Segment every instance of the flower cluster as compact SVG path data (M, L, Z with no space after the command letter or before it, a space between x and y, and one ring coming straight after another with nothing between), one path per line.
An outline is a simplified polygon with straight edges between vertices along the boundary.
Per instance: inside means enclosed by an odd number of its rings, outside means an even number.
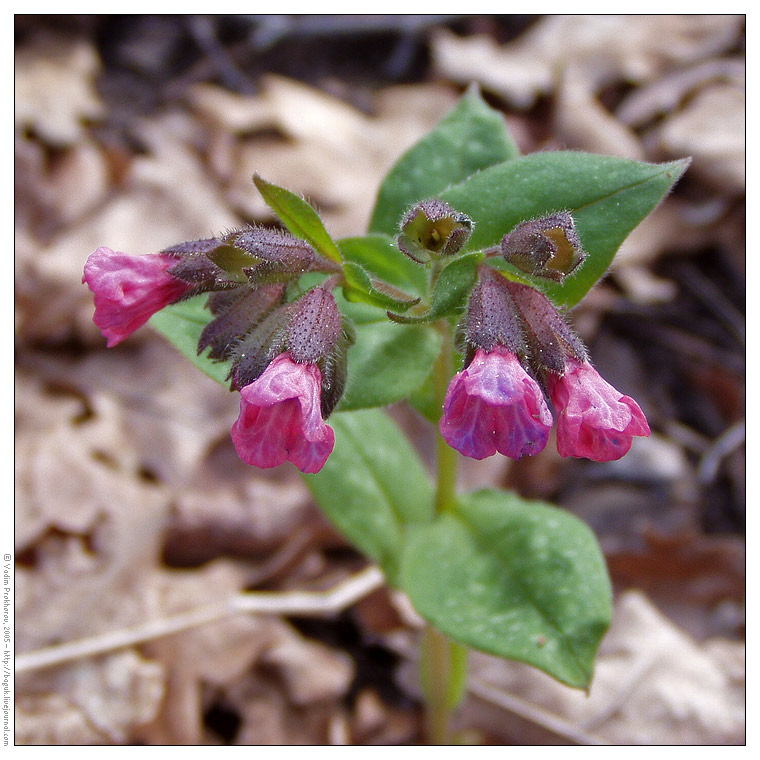
M250 227L218 237L183 243L154 254L133 257L101 246L86 261L83 279L94 293L95 321L112 347L120 343L163 307L205 292L212 318L200 334L198 353L207 352L212 360L229 362L230 388L240 392L240 414L232 429L232 440L243 462L268 469L289 460L305 473L322 469L334 447L334 432L325 422L343 394L347 372L347 351L355 339L352 325L341 315L331 289L347 282L342 267L318 254L310 244L285 232ZM481 459L499 453L515 459L544 450L554 421L548 401L557 415L557 442L559 454L609 462L627 453L635 436L649 436L649 426L638 404L605 382L589 362L587 350L549 300L537 289L500 273L484 261L457 333L458 345L465 357L465 365L448 386L439 427L445 441L466 456ZM559 212L521 223L484 257L501 256L507 263L533 276L560 282L583 262L584 254L570 213ZM398 248L420 265L454 257L469 240L474 223L439 199L418 202L401 220ZM321 284L301 293L296 282L306 271L326 274Z
M454 377L447 391L440 431L447 443L468 457L482 459L498 452L514 459L538 453L545 447L553 420L545 398L550 398L557 415L557 446L561 456L585 457L597 461L617 460L629 451L634 436L649 436L650 430L642 411L633 399L620 393L602 378L590 363L584 346L547 298L535 288L510 280L484 264L477 285L471 294L466 315L460 327L459 342L466 357L465 368Z
M208 349L210 358L230 362L230 386L241 393L240 415L232 428L232 439L242 461L265 469L290 461L304 472L320 471L334 447L334 431L324 422L341 398L346 378L345 354L353 338L352 329L342 319L328 281L288 300L288 285L306 271L336 273L335 265L318 255L309 244L285 233L257 228L247 228L224 236L182 244L154 254L133 257L101 246L86 260L83 279L94 294L95 310L94 321L114 347L166 306L198 294L209 293L208 307L215 318L202 331L198 346L199 354Z

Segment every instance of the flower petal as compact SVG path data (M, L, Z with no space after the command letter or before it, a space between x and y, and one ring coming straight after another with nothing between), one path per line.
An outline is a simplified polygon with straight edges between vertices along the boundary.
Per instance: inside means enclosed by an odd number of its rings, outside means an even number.
M152 315L185 294L192 285L171 276L166 270L177 261L171 257L161 254L150 254L143 256L132 256L100 246L88 259L85 265L83 278L94 295L95 310L94 321L108 341L108 347L115 346L148 321Z
M550 396L558 413L557 446L561 456L583 457L602 462L619 459L630 450L634 436L650 436L650 429L642 410L633 399L622 394L602 378L589 362L568 357L564 375L549 374L548 383Z
M320 408L321 372L315 364L295 363L288 353L283 353L273 360L258 379L242 388L240 414L232 429L232 439L241 459L251 465L268 468L290 461L304 472L318 472L324 465L334 446L334 432L322 419Z
M439 426L440 432L448 444L470 458L481 459L491 456L497 452L514 459L539 453L545 447L552 424L552 417L539 386L525 371L516 355L497 344L490 353L479 348L469 366L454 377L449 386L444 405L444 413Z

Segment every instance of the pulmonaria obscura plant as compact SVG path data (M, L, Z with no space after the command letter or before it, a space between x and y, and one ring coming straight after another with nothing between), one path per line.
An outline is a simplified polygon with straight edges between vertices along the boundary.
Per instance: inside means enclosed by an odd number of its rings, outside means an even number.
M471 90L439 125L399 159L381 185L367 235L334 241L307 201L256 176L254 183L287 231L250 227L138 257L99 248L85 264L84 279L94 293L95 321L112 347L149 321L202 370L240 394L240 413L230 432L239 456L249 465L266 468L290 462L302 471L315 500L346 538L381 567L390 585L403 590L428 625L422 639L421 665L431 741L448 741L447 716L464 693L467 646L534 665L570 687L589 688L597 647L611 620L611 592L603 558L590 529L566 511L495 488L463 494L456 487L458 458L501 455L516 459L543 451L555 424L558 454L604 462L625 456L635 437L651 434L639 404L603 380L564 316L607 271L621 242L668 192L688 165L688 159L658 165L564 150L520 156L500 117ZM432 482L417 453L381 407L405 399L437 428L437 475Z

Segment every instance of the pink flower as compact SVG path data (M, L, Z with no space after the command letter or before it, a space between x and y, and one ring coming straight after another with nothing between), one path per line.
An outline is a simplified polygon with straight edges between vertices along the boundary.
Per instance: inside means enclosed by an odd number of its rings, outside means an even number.
M171 276L167 271L178 260L164 254L152 254L141 256L132 256L100 246L88 259L85 265L83 280L94 294L95 310L94 321L108 341L107 347L115 346L144 324L155 313L182 296L190 289L191 285Z
M294 362L288 353L282 353L272 361L260 377L242 388L240 414L232 429L231 435L239 456L248 464L269 469L290 460L303 472L314 473L322 469L334 446L334 431L323 422L320 405L322 375L317 365Z
M634 436L650 436L650 430L644 414L634 400L622 394L605 381L587 361L580 361L568 356L563 376L548 372L548 387L551 399L559 416L557 432L557 447L561 456L583 457L600 462L617 460L629 451Z
M498 452L514 459L539 453L545 447L552 423L552 417L539 386L525 371L516 355L497 343L490 352L478 349L471 364L452 379L445 398L443 416L439 426L441 434L448 444L466 456L481 460Z

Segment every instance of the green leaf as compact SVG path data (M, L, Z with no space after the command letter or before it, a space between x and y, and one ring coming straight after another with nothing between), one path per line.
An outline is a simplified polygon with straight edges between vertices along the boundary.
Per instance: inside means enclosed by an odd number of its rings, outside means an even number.
M292 234L308 242L321 254L337 263L341 263L341 257L339 249L326 230L316 210L302 198L288 190L268 182L255 174L253 181L266 202Z
M217 362L207 357L208 350L201 356L197 356L197 347L201 332L214 316L205 307L207 295L200 295L167 307L153 315L148 323L166 338L197 367L210 377L223 385L227 385L226 378L230 368L230 362Z
M416 202L437 196L450 185L460 182L482 169L519 156L519 151L509 135L502 114L486 105L476 89L470 89L448 115L429 133L403 155L390 171L381 186L369 228L371 232L384 233L393 236L397 234L403 213Z
M358 324L356 329L357 340L348 353L349 374L347 387L338 407L339 412L387 405L405 398L425 381L440 350L441 338L435 330L425 326L402 326L386 322Z
M558 306L569 307L574 306L607 271L620 245L628 235L661 201L688 166L689 159L660 164L643 163L620 158L569 151L537 153L488 168L443 193L440 198L477 221L468 247L482 249L498 244L503 236L523 220L539 217L555 211L566 210L573 214L581 241L589 256L579 269L561 284L534 281Z
M610 624L612 611L611 590L603 558L592 532L585 524L567 512L539 502L528 502L508 492L486 490L461 496L454 512L440 516L433 524L409 526L403 550L399 580L418 612L453 640L496 655L534 665L565 684L586 689L592 679L594 658L601 639Z
M344 294L349 301L364 302L385 309L403 312L420 301L419 297L415 298L404 293L405 298L395 297L377 288L364 268L354 262L344 262L343 268L346 280L344 288ZM401 291L397 291L398 296L402 295Z
M442 408L440 402L438 401L434 384L433 372L431 372L425 380L409 397L409 403L426 419L437 426L442 412Z
M425 295L428 279L428 270L412 260L400 251L390 236L375 234L362 237L343 238L337 242L345 260L354 262L360 265L376 277L394 286L421 296Z
M335 433L335 447L322 470L316 474L304 476L304 480L321 508L337 528L358 548L380 564L389 579L396 578L404 524L431 520L433 506L433 489L422 463L406 437L381 409L336 414L328 420Z
M483 260L482 254L477 252L461 256L455 259L443 269L434 287L431 307L428 311L420 314L389 314L394 321L401 323L430 322L448 316L455 315L465 306L465 302L476 281L478 263Z

